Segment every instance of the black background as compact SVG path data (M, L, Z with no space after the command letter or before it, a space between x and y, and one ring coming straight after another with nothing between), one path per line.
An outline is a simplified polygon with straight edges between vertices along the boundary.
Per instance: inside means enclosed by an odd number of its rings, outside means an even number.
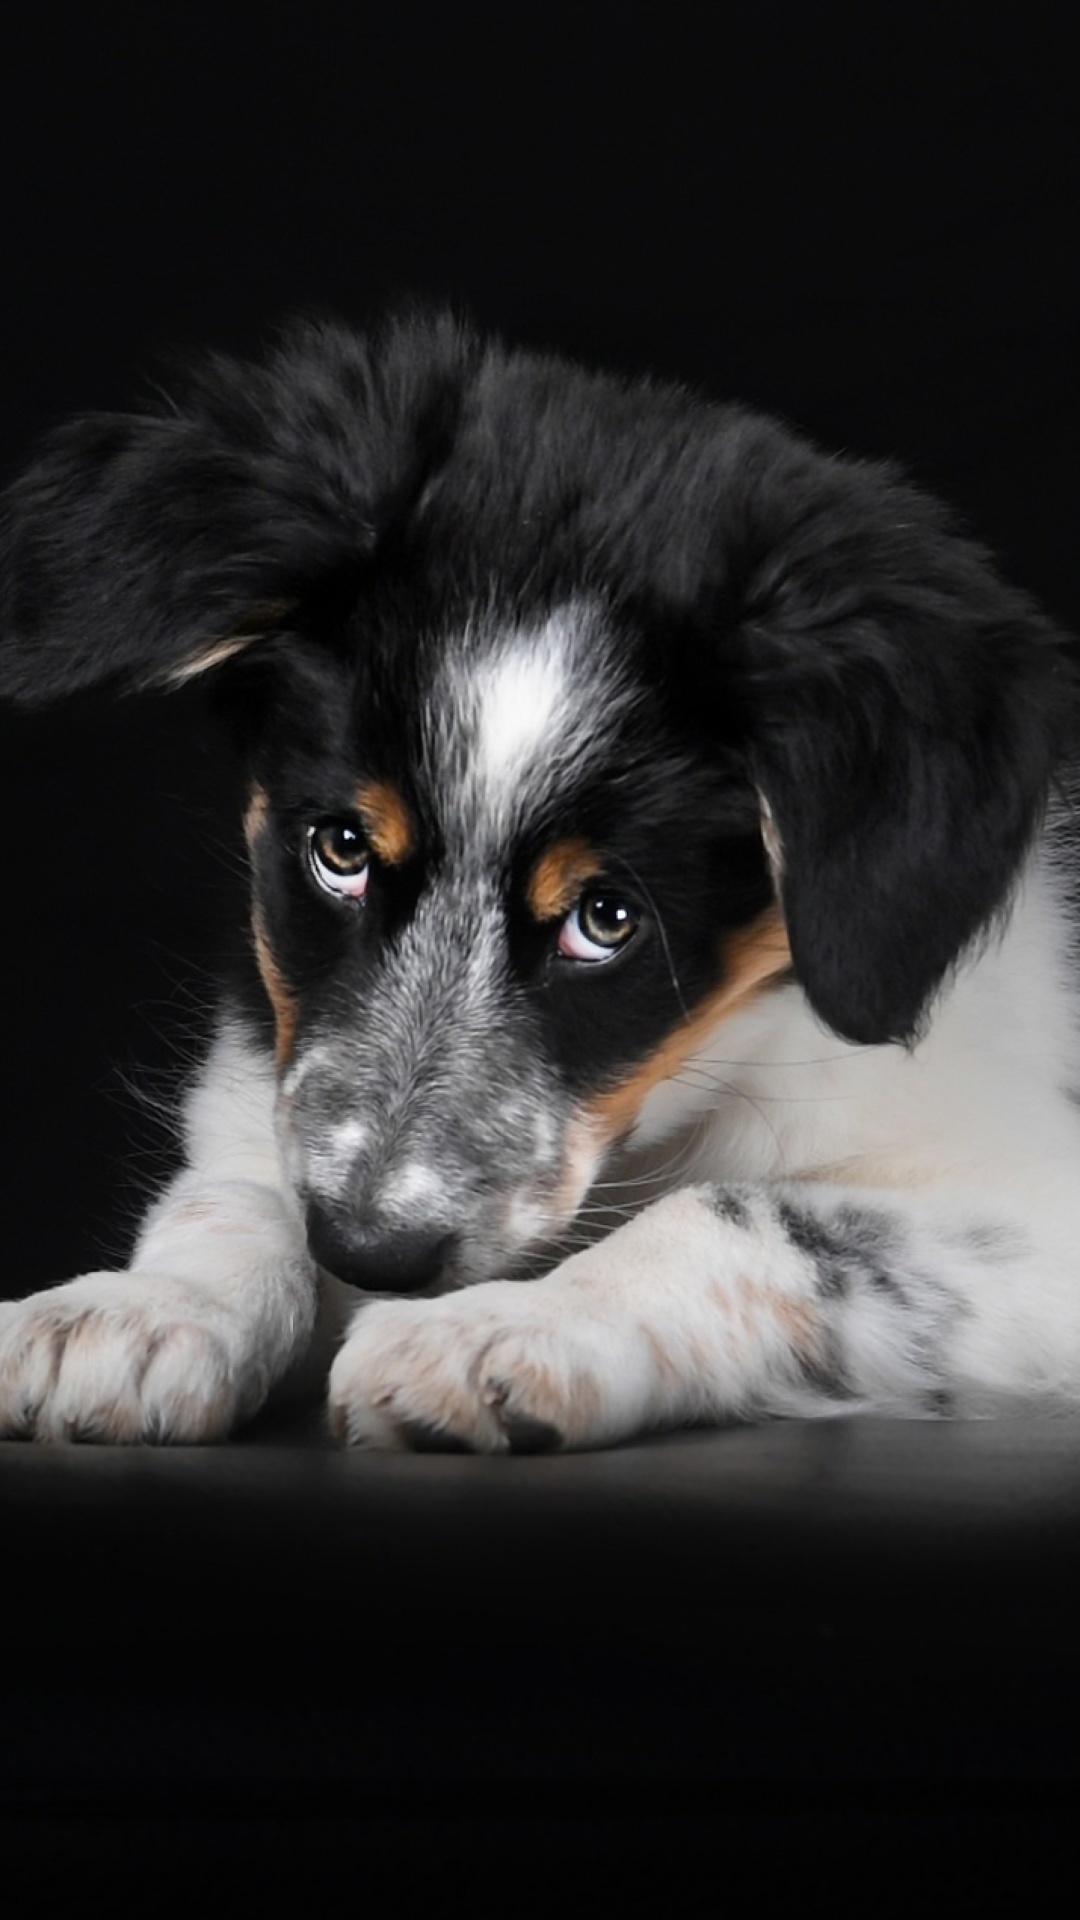
M1071 626L1080 622L1076 549L1078 100L1067 6L753 4L579 6L294 4L42 4L6 7L0 31L1 468L13 474L39 430L76 408L123 406L163 353L211 346L254 350L284 313L318 307L361 323L401 296L448 298L513 338L617 366L672 375L776 411L828 444L899 458L915 476L952 498L1020 580ZM215 920L234 877L214 802L226 784L197 694L171 700L83 701L50 715L0 715L3 1254L0 1290L12 1293L115 1259L164 1153L161 1128L123 1083L146 1066L156 1088L182 1060L209 992ZM479 1877L484 1898L513 1898L518 1883ZM334 1632L348 1636L350 1598L337 1594ZM974 1839L985 1851L995 1820L983 1807ZM848 1714L861 1682L846 1672Z

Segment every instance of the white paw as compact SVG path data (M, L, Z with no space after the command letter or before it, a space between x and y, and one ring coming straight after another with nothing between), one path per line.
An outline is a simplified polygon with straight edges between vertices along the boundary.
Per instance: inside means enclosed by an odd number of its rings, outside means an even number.
M609 1444L649 1425L655 1367L648 1341L633 1320L591 1302L583 1291L555 1275L539 1282L487 1282L437 1300L374 1301L361 1308L330 1373L330 1411L333 1430L345 1443L373 1447L491 1451L533 1451Z
M226 1322L197 1290L176 1279L141 1273L93 1274L0 1309L0 1437L117 1442L207 1441L222 1437L250 1405L251 1393L240 1393L230 1357Z

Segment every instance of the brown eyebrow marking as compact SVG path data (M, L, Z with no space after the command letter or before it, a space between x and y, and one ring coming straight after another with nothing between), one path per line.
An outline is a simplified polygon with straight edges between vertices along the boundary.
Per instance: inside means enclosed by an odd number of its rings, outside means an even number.
M534 917L542 923L563 917L574 904L587 881L597 878L602 870L602 863L594 848L582 837L574 836L557 843L544 853L534 867L527 886L527 900Z
M400 793L388 783L374 781L363 784L357 791L357 807L370 847L379 859L391 866L401 865L417 851L418 837L412 813Z
M607 1144L625 1134L635 1121L649 1092L674 1076L721 1022L740 1011L770 984L775 984L790 973L791 957L787 934L779 909L771 906L756 922L733 935L726 945L726 976L719 986L642 1061L623 1080L585 1105L584 1116L595 1136Z

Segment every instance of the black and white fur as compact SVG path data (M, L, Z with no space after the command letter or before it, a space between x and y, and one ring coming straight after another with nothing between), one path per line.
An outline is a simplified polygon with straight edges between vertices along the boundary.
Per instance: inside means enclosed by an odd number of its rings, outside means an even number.
M258 366L209 360L172 403L126 417L84 417L57 433L6 498L0 693L31 704L101 682L162 688L204 673L219 692L245 770L252 888L251 965L224 998L215 1041L183 1114L188 1166L149 1211L127 1272L91 1275L0 1310L0 1433L49 1439L196 1440L222 1437L308 1360L325 1352L333 1430L349 1443L499 1449L602 1446L662 1425L864 1407L908 1414L992 1409L1023 1396L1080 1401L1080 1075L1068 797L1076 702L1070 645L933 503L884 467L821 454L771 421L658 384L626 382L504 347L441 316L399 319L368 339L331 325L298 327Z

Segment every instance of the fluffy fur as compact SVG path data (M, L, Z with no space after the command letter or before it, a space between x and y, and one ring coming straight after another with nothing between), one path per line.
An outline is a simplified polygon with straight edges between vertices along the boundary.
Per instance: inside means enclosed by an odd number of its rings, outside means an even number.
M247 780L251 965L224 997L216 1041L184 1111L187 1168L150 1210L127 1273L95 1274L0 1310L0 1433L47 1438L194 1440L221 1437L301 1366L327 1364L333 1429L349 1443L502 1449L601 1445L665 1424L869 1406L907 1414L991 1408L1021 1396L1080 1399L1080 1045L1071 947L1069 806L1076 706L1070 645L935 504L885 467L825 455L754 413L507 349L442 317L399 320L370 338L328 325L295 329L261 365L208 360L168 407L65 426L8 494L4 522L0 694L33 703L92 685L167 687L206 674L228 714Z

